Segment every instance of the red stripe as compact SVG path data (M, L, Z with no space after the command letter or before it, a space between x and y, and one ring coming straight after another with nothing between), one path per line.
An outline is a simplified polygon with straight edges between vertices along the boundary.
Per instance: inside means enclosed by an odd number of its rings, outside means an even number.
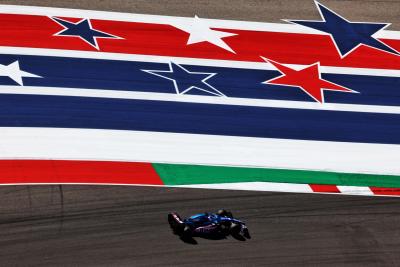
M122 162L94 161L80 161L58 160L0 160L0 167L1 172L0 177L0 184L19 183L101 183L124 184L138 184L163 185L162 181L150 163Z
M228 37L223 40L237 53L235 54L206 42L189 45L186 45L189 34L169 25L98 20L91 20L92 26L96 29L124 38L125 39L106 39L98 38L98 42L102 52L183 57L261 62L260 55L283 63L300 64L310 64L319 61L326 66L339 66L369 68L400 69L400 57L374 49L366 47L361 47L345 58L341 59L334 46L329 36L323 35L300 34L254 31L218 29L229 32L237 33L237 36ZM64 28L46 16L20 15L1 14L0 19L0 46L13 46L39 48L62 49L94 51L98 51L77 37L52 36ZM400 50L400 40L383 40L395 49Z
M400 195L400 188L390 188L374 187L370 187L371 191L376 195Z
M323 193L341 193L337 187L336 185L324 185L310 184L310 186L314 192Z

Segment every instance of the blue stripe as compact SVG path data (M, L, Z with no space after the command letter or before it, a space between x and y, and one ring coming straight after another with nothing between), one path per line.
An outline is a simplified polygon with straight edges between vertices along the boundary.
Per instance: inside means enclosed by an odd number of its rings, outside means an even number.
M172 81L143 72L142 69L153 70L169 70L168 64L89 59L35 56L1 55L0 64L8 64L18 59L22 70L42 76L44 78L24 78L24 85L29 86L62 87L136 91L170 93L174 95L175 91ZM264 81L280 75L277 71L255 70L245 69L184 65L190 71L217 73L214 77L209 79L208 83L229 97L307 101L314 101L299 88L283 86L260 84ZM325 102L339 103L400 106L400 78L329 74L325 74L321 76L326 79L359 92L360 94L345 93L341 92L325 91ZM0 77L0 84L17 84L7 77ZM192 94L205 94L193 89ZM186 82L190 84L189 78Z
M131 130L220 135L312 140L375 143L400 144L400 115L346 112L310 110L302 110L219 105L135 100L49 96L15 95L5 95L0 96L0 126L7 127L52 127Z

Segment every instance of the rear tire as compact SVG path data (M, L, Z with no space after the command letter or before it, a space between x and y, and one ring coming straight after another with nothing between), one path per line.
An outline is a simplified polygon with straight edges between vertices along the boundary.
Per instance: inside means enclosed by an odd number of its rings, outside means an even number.
M181 237L184 239L188 239L192 238L192 231L190 227L186 225L183 228L183 229L181 233Z

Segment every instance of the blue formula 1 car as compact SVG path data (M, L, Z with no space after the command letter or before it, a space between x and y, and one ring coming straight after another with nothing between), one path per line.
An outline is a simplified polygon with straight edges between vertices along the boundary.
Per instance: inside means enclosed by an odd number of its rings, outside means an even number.
M241 221L234 218L231 212L224 210L220 210L216 213L205 213L197 214L185 219L183 219L175 212L168 214L168 221L174 233L175 234L180 236L182 240L192 239L196 236L214 239L224 238L230 235L237 239L241 240L250 239L250 234L248 229L244 222Z

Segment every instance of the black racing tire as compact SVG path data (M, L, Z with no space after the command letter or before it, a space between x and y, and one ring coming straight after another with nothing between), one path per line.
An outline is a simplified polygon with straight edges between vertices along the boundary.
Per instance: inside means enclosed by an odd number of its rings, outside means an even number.
M240 233L241 229L241 225L237 223L232 223L230 226L229 231L231 235L238 235Z
M243 232L243 236L248 239L251 239L251 236L247 227L245 228L244 228Z
M226 236L230 234L230 230L231 224L226 222L227 223L221 223L219 226L219 230L222 234Z
M185 225L182 230L181 235L181 236L183 239L187 239L192 238L192 230L189 226Z

